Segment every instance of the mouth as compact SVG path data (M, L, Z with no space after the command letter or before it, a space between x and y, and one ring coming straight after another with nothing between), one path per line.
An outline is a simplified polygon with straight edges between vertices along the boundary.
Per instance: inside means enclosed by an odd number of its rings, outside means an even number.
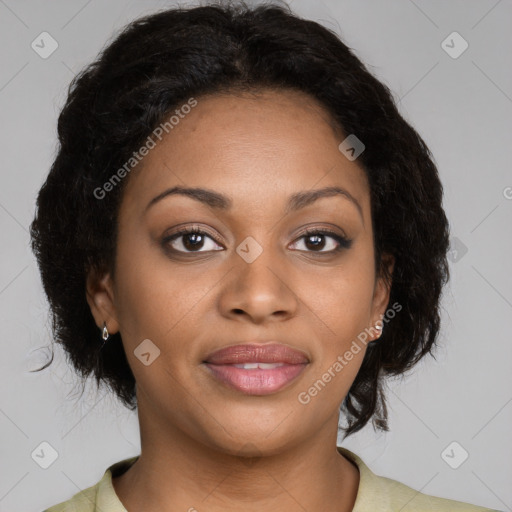
M286 387L300 375L311 361L303 352L275 342L264 344L244 344L227 347L216 351L210 354L203 363L213 377L224 384L247 395L267 395L275 393Z

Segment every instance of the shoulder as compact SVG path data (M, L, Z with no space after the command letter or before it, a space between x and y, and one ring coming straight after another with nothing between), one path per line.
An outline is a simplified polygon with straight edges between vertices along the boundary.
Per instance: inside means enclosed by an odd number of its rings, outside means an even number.
M112 478L124 472L137 460L138 456L119 461L107 468L101 480L94 485L87 488L77 493L70 499L55 505L45 510L44 512L94 512L97 510L104 512L127 512L115 493L112 483Z
M365 512L370 510L374 512L386 512L400 510L404 512L498 512L491 509L453 500L426 495L402 483L392 479L374 474L361 458L345 448L338 447L338 451L357 465L360 473L359 487L353 512Z
M94 485L76 494L70 499L53 506L45 510L44 512L94 512L99 488L101 483L101 481Z

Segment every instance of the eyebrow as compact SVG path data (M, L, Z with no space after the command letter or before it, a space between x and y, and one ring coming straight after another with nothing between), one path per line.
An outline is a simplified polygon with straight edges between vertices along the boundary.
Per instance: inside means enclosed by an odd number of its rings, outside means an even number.
M189 197L202 203L213 209L227 211L232 207L232 200L227 196L209 189L199 188L191 188L179 186L175 186L164 191L152 199L145 208L145 212L153 205L167 197L174 195L181 195ZM335 186L298 192L290 196L284 213L289 213L303 208L311 204L321 198L339 196L346 198L355 205L362 219L364 220L363 215L362 208L358 201L346 190Z

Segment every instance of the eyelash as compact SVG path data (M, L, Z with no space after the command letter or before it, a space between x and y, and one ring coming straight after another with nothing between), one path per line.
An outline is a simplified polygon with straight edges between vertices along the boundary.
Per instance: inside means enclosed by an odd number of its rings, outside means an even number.
M335 232L325 228L307 228L296 240L296 241L313 235L328 236L334 239L338 243L338 247L332 250L326 251L301 251L321 255L338 253L345 249L349 249L352 244L352 240L345 237ZM198 228L180 228L177 232L167 237L162 240L162 245L167 248L170 244L172 242L183 236L194 234L206 235L216 243L218 243L209 233ZM205 252L210 252L208 251L184 251L176 250L171 248L170 250L175 253L184 254L191 254Z
M339 244L337 248L329 251L306 251L316 253L317 252L320 254L326 254L337 253L345 249L349 249L352 244L352 240L337 233L331 230L324 228L308 228L301 234L297 240L313 235L328 236L334 239Z

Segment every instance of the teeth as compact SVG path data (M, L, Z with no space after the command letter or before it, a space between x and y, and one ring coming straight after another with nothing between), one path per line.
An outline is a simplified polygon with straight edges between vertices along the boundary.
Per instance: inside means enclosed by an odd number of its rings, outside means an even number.
M244 364L234 364L235 367L245 369L257 369L258 367L258 363L246 363Z
M284 365L284 363L267 363L255 362L257 363L253 363L235 364L232 366L243 369L263 369L267 370L276 368Z
M258 363L259 368L262 369L273 369L285 365L282 363Z

